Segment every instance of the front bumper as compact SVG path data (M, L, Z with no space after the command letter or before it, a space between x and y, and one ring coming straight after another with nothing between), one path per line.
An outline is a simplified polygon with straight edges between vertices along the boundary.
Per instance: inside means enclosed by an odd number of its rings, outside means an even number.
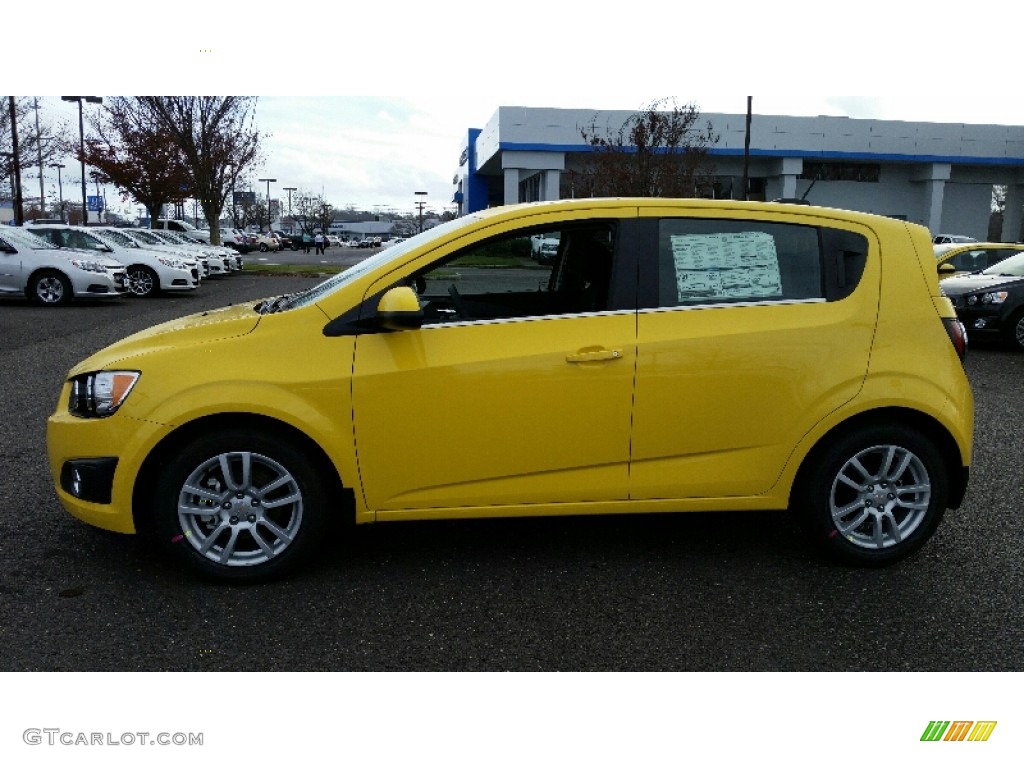
M982 306L977 307L955 306L956 313L959 320L964 324L969 337L973 334L997 334L1001 332L1005 322L1004 313L1000 307Z
M48 418L46 439L49 465L58 499L64 508L73 516L95 527L122 533L134 533L133 500L136 480L143 461L157 443L171 431L171 426L129 418L117 413L108 418L88 419L72 416L67 409L70 388L65 384L56 412Z

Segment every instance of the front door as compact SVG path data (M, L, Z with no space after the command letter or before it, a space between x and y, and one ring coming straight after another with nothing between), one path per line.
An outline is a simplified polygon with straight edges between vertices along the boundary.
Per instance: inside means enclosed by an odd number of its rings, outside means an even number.
M368 508L395 516L414 510L471 515L530 513L530 506L626 499L628 492L630 417L635 359L636 309L624 307L610 283L614 227L610 224L584 230L560 231L561 253L550 265L531 260L530 233L520 233L445 257L403 278L419 290L427 321L418 330L360 335L356 342L353 382L354 427L360 475ZM370 288L371 296L388 286Z

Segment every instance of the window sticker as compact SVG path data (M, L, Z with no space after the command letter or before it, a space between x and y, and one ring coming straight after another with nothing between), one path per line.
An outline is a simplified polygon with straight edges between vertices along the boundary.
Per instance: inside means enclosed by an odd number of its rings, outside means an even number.
M679 302L713 299L777 298L782 296L781 281L777 252L773 236L765 232L739 232L731 233L669 235L675 269Z

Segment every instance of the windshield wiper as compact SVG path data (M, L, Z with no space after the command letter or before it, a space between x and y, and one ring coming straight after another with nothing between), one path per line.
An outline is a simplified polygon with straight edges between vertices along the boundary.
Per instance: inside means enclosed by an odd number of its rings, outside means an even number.
M283 309L293 294L285 294L273 299L263 301L254 308L259 314L269 314L277 312Z

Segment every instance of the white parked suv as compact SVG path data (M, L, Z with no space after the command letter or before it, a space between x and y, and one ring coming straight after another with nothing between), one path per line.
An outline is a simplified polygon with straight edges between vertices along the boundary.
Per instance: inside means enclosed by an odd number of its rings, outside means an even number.
M114 298L123 296L126 290L126 273L123 266L106 258L96 258L81 251L57 248L47 241L21 228L0 224L0 294L26 296L30 301L43 306L59 306L68 304L72 299L99 298Z
M200 229L183 220L171 219L158 219L155 223L153 228L168 231L175 232L187 235L191 238L209 244L210 242L210 231L207 229Z

